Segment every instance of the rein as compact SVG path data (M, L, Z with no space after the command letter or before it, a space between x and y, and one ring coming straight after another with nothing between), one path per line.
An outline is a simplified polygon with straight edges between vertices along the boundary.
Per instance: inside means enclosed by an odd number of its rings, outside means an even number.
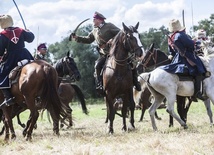
M150 55L149 56L146 60L145 63L143 63L144 59L143 60L141 63L142 64L144 68L148 68L152 66L147 66L150 60L152 59L154 62L154 67L155 69L158 65L159 66L164 63L170 60L168 59L164 60L158 63L157 62L157 49L154 49L154 52L150 52L149 50Z
M125 63L123 62L125 62L130 59L132 59L130 60L134 59L135 55L135 51L138 50L138 49L143 47L144 46L140 46L136 48L132 47L131 43L130 42L129 36L126 34L125 35L125 39L128 44L129 47L127 48L132 49L127 53L133 53L131 55L122 60L116 59L115 56L112 55L114 60L116 63L117 64L123 66L127 64ZM124 44L125 46L125 43Z

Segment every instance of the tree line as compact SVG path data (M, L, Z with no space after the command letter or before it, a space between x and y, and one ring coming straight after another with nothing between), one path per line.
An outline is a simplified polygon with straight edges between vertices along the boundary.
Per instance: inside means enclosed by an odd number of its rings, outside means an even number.
M64 38L63 38L61 42L57 42L53 44L50 44L48 48L49 53L48 55L48 59L53 63L57 60L65 56L66 56L67 51L71 51L70 52L74 58L75 61L81 74L81 80L75 83L81 88L87 99L88 98L95 98L102 97L97 94L95 89L94 72L94 64L99 55L96 49L96 43L88 44L84 44L78 43L74 41L69 41L68 36ZM158 29L154 28L150 28L149 30L144 32L140 32L141 40L145 50L153 43L155 44L155 48L158 48L166 53L168 53L168 39L166 35L167 29L165 26L162 26ZM195 32L199 29L203 29L207 32L207 36L210 36L213 42L214 34L214 14L211 14L210 18L209 19L205 19L198 22L198 25L194 25L192 28ZM92 24L88 24L88 25L81 27L77 32L78 35L81 35L86 36L93 29L93 25Z

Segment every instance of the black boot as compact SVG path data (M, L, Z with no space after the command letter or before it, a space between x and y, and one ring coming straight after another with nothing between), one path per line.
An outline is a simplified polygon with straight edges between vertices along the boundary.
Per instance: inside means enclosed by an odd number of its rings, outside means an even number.
M9 106L14 104L13 98L14 98L11 93L9 88L5 89L1 89L2 93L3 93L4 97L5 98L3 102L0 106L0 108L4 106Z
M141 91L141 85L139 81L138 80L138 76L136 68L135 67L132 71L133 77L133 81L134 87L137 91Z
M100 72L97 68L95 71L95 73L96 85L96 89L99 94L104 95L104 92L102 82L102 75L101 77Z
M199 75L195 77L194 87L195 87L194 95L193 99L195 97L204 101L205 100L209 98L204 96L203 95L201 91L201 85L204 78L202 75Z

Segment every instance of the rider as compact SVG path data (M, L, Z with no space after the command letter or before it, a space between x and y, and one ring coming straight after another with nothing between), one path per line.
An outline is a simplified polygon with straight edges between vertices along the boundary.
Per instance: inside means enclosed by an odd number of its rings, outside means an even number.
M198 31L197 29L196 36L194 39L195 43L195 49L197 53L198 54L203 56L202 46L202 42L205 41L209 41L209 40L206 35L206 31L202 29L199 29Z
M47 48L46 43L42 43L38 45L36 53L34 57L35 60L40 59L45 60L45 56L47 53Z
M202 62L198 56L194 53L194 41L187 35L185 31L185 27L182 27L179 20L174 19L169 22L169 30L171 33L168 40L168 45L169 53L174 56L174 57L171 64L164 66L163 69L167 71L167 72L179 74L186 74L190 75L194 77L195 81L194 86L195 84L195 89L194 93L193 98L198 98L202 100L203 100L207 99L202 95L201 88L201 81L205 78L204 76L206 72L206 70Z
M101 13L97 12L96 11L93 17L94 29L90 32L88 36L78 36L74 34L71 34L72 39L73 39L78 42L83 43L87 43L89 44L95 41L97 42L100 56L99 57L96 61L95 64L95 74L97 86L96 87L97 90L103 90L102 83L102 77L101 72L106 60L106 58L109 53L110 45L113 37L114 38L115 37L120 30L120 29L113 24L111 23L106 23L105 20L106 19ZM139 91L141 90L141 86L137 79L137 72L135 67L132 71L133 75L133 82L135 86L135 89Z
M24 59L31 60L33 60L33 56L31 54L25 47L24 41L25 42L26 41L29 43L33 41L34 39L34 34L28 30L25 30L21 28L17 27L13 27L13 20L11 16L9 15L1 15L0 18L0 26L4 30L0 32L0 54L1 58L0 63L0 88L3 94L5 99L3 103L0 106L0 108L5 105L8 106L14 104L13 99L13 97L10 91L11 87L11 84L8 76L11 70L16 67L18 62Z

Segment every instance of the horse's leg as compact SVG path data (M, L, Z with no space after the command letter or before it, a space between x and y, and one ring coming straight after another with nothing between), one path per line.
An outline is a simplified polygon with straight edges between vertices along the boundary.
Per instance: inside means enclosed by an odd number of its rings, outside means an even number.
M211 128L213 125L213 116L210 103L210 99L205 100L204 102L207 112L208 115L210 120L210 124Z
M18 113L17 116L17 121L19 125L23 128L25 127L25 124L21 122L19 115Z
M158 116L157 111L155 113L155 117L157 120L161 120L161 117Z
M27 140L31 141L32 140L32 136L33 130L37 121L37 120L39 116L39 112L35 109L30 109L31 115L31 120L28 131L27 130L27 135L26 140L29 141Z
M176 95L178 96L176 96L177 100L177 110L179 115L182 120L186 123L185 110L185 106L186 102L184 101L186 101L186 97Z
M22 133L24 137L27 135L28 130L31 123L31 122L32 117L30 113L28 120L24 129Z
M52 108L50 111L49 111L53 121L53 130L54 134L58 135L59 137L59 121L60 117L59 113L58 116Z
M114 130L113 129L113 123L115 116L116 109L113 107L113 99L109 97L111 95L107 96L106 95L105 100L107 108L108 113L107 111L108 116L107 116L109 120L109 122L108 126L109 130L108 133L113 134Z
M68 116L67 116L69 121L69 125L66 127L68 128L72 127L73 124L72 119L72 110L69 105L69 103L67 103L66 110L66 112Z
M173 118L169 113L169 127L173 127L174 123L173 122Z
M146 109L144 105L141 109L141 116L139 122L143 121L143 119Z
M125 101L129 101L128 105L130 112L130 118L129 122L130 122L128 129L131 130L133 130L135 127L134 122L134 118L135 104L133 97L133 92L131 88L131 91L129 93L129 98Z
M16 139L16 136L15 131L13 125L11 114L12 114L12 106L4 108L3 112L4 111L5 122L6 134L5 139L6 141L9 136L9 129L11 133L11 138L12 140Z
M166 97L168 102L167 103L167 112L181 124L181 126L185 127L183 128L186 129L188 128L186 124L174 111L174 104L176 99L176 95L169 94L171 95L167 97Z
M123 98L122 112L122 116L123 124L122 131L127 131L126 120L127 110L128 106L127 108L127 101L126 103L125 98Z
M164 99L165 97L163 95L159 94L155 94L154 99L154 103L150 106L149 111L150 116L152 124L153 130L156 131L157 131L157 128L155 120L155 113L157 109L160 105Z
M9 126L7 121L5 120L7 119L4 119L5 133L5 138L4 139L6 142L9 141L10 134L9 131Z

